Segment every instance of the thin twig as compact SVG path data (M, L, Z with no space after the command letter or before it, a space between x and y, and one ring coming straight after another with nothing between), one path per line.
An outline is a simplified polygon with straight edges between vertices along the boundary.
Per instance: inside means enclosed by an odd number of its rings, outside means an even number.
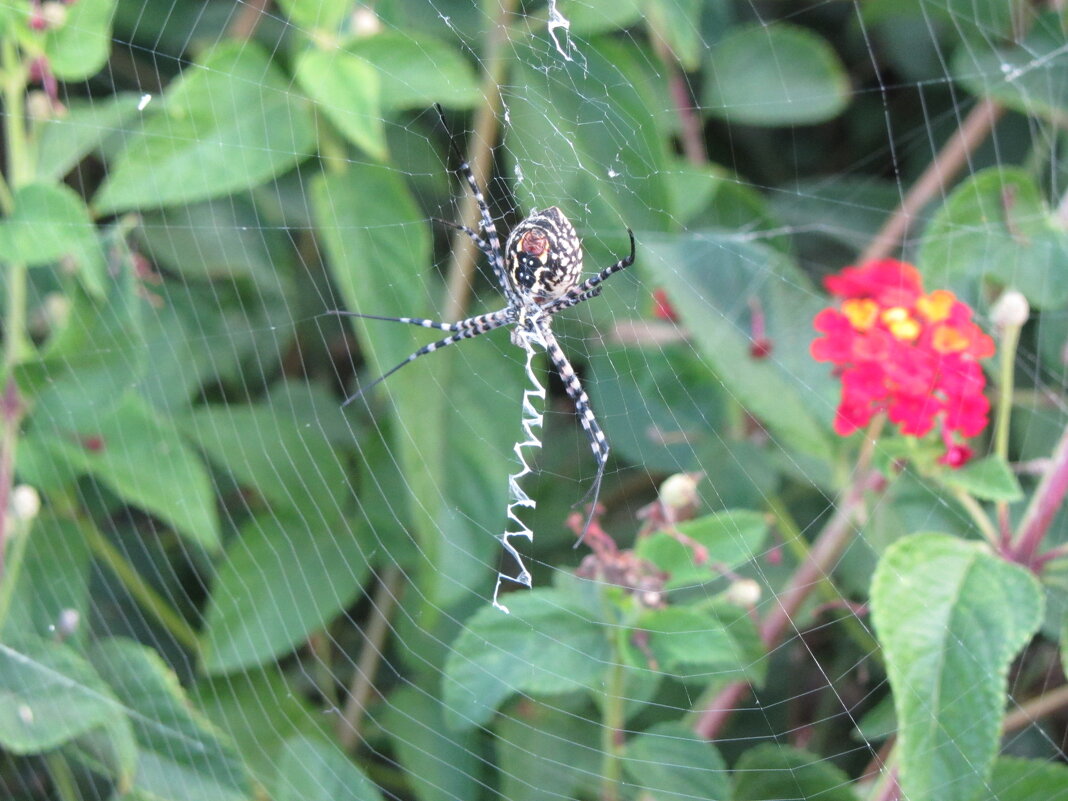
M347 695L347 700L337 727L336 733L343 750L350 751L359 741L362 720L369 700L375 691L374 680L382 655L385 639L390 629L390 621L403 585L403 574L397 566L390 566L383 571L379 584L373 597L371 619L366 628L364 642Z
M972 153L984 141L1003 111L1002 106L993 100L984 99L974 107L960 126L905 196L898 208L886 222L860 257L859 263L888 257L904 239L915 218L931 199L946 189L957 174L968 162Z

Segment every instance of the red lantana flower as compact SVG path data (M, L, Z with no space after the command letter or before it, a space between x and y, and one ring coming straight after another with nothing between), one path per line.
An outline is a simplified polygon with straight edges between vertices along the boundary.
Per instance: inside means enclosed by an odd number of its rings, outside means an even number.
M972 309L946 289L924 293L920 274L911 264L885 258L848 268L825 279L825 288L840 300L837 306L820 311L814 319L814 328L823 335L810 345L814 359L833 363L843 388L834 426L837 433L845 437L867 424L877 412L884 412L903 434L922 438L938 425L947 450L941 462L957 468L971 458L972 450L954 438L977 436L988 424L989 403L984 394L985 376L977 361L994 355L994 342L972 320Z

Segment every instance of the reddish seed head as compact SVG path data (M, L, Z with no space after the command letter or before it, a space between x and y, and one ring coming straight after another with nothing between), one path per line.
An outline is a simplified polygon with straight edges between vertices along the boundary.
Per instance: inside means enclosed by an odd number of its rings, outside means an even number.
M91 452L99 452L103 450L105 446L103 438L97 435L82 437L83 448Z

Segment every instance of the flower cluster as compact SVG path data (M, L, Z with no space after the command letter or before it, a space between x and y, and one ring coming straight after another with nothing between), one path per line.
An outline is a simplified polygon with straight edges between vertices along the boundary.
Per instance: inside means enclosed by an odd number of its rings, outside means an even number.
M812 343L811 354L816 360L832 362L842 382L842 394L835 421L835 431L843 437L866 425L876 412L884 411L903 434L922 438L938 424L948 452L940 460L956 468L968 460L973 452L954 440L954 432L965 438L978 435L988 423L989 402L984 394L985 377L978 360L994 355L994 343L972 320L972 309L946 289L924 293L920 275L914 266L888 258L849 268L825 279L825 288L840 300L838 307L823 309L814 320L814 328L823 335Z

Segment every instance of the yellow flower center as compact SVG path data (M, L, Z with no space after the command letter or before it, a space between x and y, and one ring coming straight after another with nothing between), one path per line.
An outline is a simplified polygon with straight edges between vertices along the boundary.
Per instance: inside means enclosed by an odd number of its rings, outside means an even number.
M955 294L947 290L938 289L927 295L921 296L916 302L916 308L926 319L932 323L942 322L948 318L954 304L957 300Z
M842 307L842 312L857 331L863 332L871 329L877 320L879 307L877 303L870 299L850 299L843 302Z
M892 307L882 312L881 319L895 338L905 341L915 340L921 332L921 326L909 316L909 310L903 307Z
M969 339L954 327L946 325L940 325L935 330L932 339L932 345L935 350L942 354L946 354L963 351L969 346Z

